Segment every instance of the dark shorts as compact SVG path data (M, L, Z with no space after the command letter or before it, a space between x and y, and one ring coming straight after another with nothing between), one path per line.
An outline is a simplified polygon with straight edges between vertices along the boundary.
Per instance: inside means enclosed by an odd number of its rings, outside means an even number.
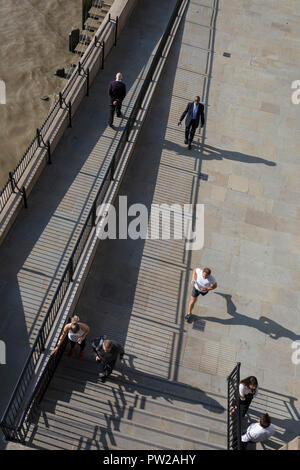
M198 290L193 286L192 293L193 294L191 294L193 298L197 298L200 294L203 296L207 294L208 294L209 291L203 292L202 292Z

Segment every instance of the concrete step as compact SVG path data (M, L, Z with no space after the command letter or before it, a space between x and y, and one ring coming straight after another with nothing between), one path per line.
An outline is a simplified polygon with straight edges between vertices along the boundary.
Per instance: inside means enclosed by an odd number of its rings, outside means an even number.
M159 450L164 448L153 443L145 441L138 437L134 438L130 436L124 435L117 430L114 430L113 433L105 427L96 426L92 427L82 423L78 429L78 423L49 414L43 414L43 419L40 420L39 426L31 425L28 435L30 436L26 443L30 448L53 450L98 450L111 449L126 450L130 449L139 450Z
M88 45L91 41L94 35L93 33L87 30L83 30L80 32L80 36L79 41L81 44L86 44Z
M92 0L92 7L98 8L101 9L103 2L103 0Z
M95 411L103 413L117 415L121 418L129 419L141 424L153 420L165 420L171 427L194 428L202 431L206 430L213 434L224 436L226 433L226 426L225 415L222 420L220 417L206 411L192 413L192 411L186 412L182 409L170 406L168 407L162 403L156 404L147 400L131 398L133 399L125 398L122 393L120 396L115 395L107 396L102 390L98 390L97 397L91 395L85 392L81 394L75 392L70 396L66 398L66 394L61 390L52 390L43 403L43 411L47 406L51 406L48 411L54 411L56 404L66 405L92 412Z
M92 7L89 11L88 13L89 17L94 18L94 19L101 18L103 19L106 15L110 8L110 6L106 6L101 8Z
M92 7L100 9L104 6L111 8L112 4L113 4L114 0L106 0L102 1L98 0L94 0L92 3Z
M119 364L121 370L116 370L104 385L100 380L98 364L88 359L79 360L64 355L59 365L41 404L40 412L27 445L38 448L75 449L83 448L98 449L226 449L226 397L204 392L195 387L165 379L130 368L124 364Z
M190 404L194 407L198 404L204 406L208 409L221 415L227 407L227 401L226 396L212 393L208 390L193 387L184 383L177 382L166 379L131 368L124 364L117 364L116 368L107 383L110 387L114 386L119 387L123 385L125 391L132 393L136 393L157 399L163 397L168 400L180 403ZM80 360L64 356L58 367L55 375L51 382L50 387L55 385L55 381L56 377L65 377L69 379L71 384L76 381L88 383L102 384L99 377L99 369L96 363L89 360Z
M57 400L71 404L85 404L93 409L101 408L102 411L109 412L114 408L122 411L123 416L137 416L138 414L156 416L178 420L184 423L192 424L222 433L226 433L226 412L220 413L215 413L209 409L205 403L188 403L177 400L172 400L167 396L163 396L153 399L148 396L140 395L136 392L126 392L125 387L115 384L109 381L105 384L86 383L60 376L56 376L55 381L51 386L45 396L45 400Z
M112 434L116 431L120 433L124 436L129 436L135 439L142 439L143 442L150 442L157 447L171 449L201 449L203 445L206 448L225 449L226 439L226 435L214 432L191 425L184 425L178 421L147 415L142 419L142 413L140 417L143 421L139 422L134 419L130 420L112 412L108 413L100 412L82 405L78 407L63 403L48 400L44 400L38 426L40 429L42 420L48 428L51 420L55 421L60 420L60 429L56 425L51 429L57 429L58 433L62 431L64 436L73 435L73 439L79 442L85 438L92 439L95 434L99 431L108 435Z
M78 54L83 55L86 50L88 46L84 44L79 43L76 47L74 52Z

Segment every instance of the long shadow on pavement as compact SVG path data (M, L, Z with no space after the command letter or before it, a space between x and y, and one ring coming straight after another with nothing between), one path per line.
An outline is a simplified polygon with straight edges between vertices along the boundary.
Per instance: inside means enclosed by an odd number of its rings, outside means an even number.
M201 316L193 315L194 319L198 318L204 321L209 321L225 325L242 325L257 329L271 338L275 340L283 337L288 338L294 341L300 340L300 336L276 322L262 315L259 319L255 319L237 312L236 307L232 300L232 295L215 292L215 294L219 295L225 298L227 305L227 313L232 317L227 319L222 319L215 317Z

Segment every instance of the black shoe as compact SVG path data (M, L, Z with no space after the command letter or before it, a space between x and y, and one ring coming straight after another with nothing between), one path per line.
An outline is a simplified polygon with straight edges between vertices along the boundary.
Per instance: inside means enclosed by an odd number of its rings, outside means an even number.
M113 124L109 124L109 128L110 126L112 129L116 129L115 128Z
M188 144L188 140L186 139L185 138L184 143L187 145Z
M106 379L106 377L104 376L102 377L101 378L101 382L104 383L105 383Z
M192 149L192 145L190 143L188 146L189 151L190 150Z
M122 118L123 117L122 113L118 114L117 115L118 118Z
M189 323L193 322L192 321L192 314L188 314L185 316L185 320Z

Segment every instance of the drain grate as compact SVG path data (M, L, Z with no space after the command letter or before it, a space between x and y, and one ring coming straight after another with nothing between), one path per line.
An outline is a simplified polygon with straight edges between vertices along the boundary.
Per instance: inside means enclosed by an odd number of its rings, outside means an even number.
M225 52L223 54L224 57L231 57L231 53Z
M193 329L200 330L198 331L203 331L205 330L205 326L206 324L205 320L198 318L194 320L193 325Z
M199 175L199 179L206 181L208 180L208 175L203 173L200 173Z

